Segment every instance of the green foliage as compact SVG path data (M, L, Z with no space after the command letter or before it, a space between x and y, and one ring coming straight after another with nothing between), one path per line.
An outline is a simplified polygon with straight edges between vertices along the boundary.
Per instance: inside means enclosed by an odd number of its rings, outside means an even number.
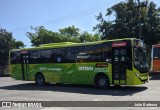
M17 41L12 37L12 33L8 32L4 29L0 29L0 66L2 66L8 64L9 51L12 49L23 47L24 47L24 46L23 42L19 41Z
M94 35L87 33L89 32L86 31L82 32L79 38L80 42L87 42L85 41L90 42L101 40L100 39L99 35L100 36L101 35L95 34Z
M97 34L93 35L88 33L88 32L85 31L85 32L80 33L80 29L75 27L76 26L70 26L66 28L60 29L59 28L59 32L53 32L46 29L42 26L34 28L30 28L35 31L34 33L28 32L27 33L28 38L31 40L32 46L39 46L41 44L55 43L62 42L85 42L83 41L90 42L100 40L99 35Z
M60 35L61 35L68 38L76 38L80 35L79 34L80 29L73 26L69 26L69 27L63 29L59 29Z
M97 19L99 23L92 29L97 30L102 34L102 39L108 39L123 38L127 37L134 38L139 38L139 32L141 33L141 37L145 42L147 45L149 51L152 45L157 43L160 42L160 15L159 17L160 12L160 8L156 8L156 5L152 2L148 3L147 1L145 2L140 2L140 7L137 6L139 5L133 1L135 0L129 0L126 2L121 2L107 9L107 12L104 18L101 12L97 17ZM109 16L115 16L115 19L111 21L108 20L108 22L105 18ZM141 7L143 6L145 6L146 4L146 7Z
M62 41L61 37L59 37L59 34L55 32L50 31L46 29L42 26L34 28L31 29L35 31L35 33L27 32L27 35L30 40L31 40L32 46L39 46L41 44L51 43L55 43L59 41Z

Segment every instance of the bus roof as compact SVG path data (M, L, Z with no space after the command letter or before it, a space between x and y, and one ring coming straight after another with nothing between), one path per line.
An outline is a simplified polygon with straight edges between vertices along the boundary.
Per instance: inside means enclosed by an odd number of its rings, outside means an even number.
M15 49L10 50L12 51L16 51L31 50L41 49L54 48L58 48L69 47L80 46L91 45L100 44L106 42L120 41L125 40L134 40L137 38L125 38L121 39L117 39L109 40L104 40L92 42L77 43L69 42L64 42L56 43L42 44L40 46L36 47L29 48Z
M155 47L160 47L160 44L154 44L156 45L152 45Z

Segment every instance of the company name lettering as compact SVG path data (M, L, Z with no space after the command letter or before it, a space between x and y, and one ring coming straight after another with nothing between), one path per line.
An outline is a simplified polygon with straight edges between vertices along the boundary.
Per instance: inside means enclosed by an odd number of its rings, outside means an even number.
M79 67L79 70L83 70L92 71L93 69L93 67L89 66L83 66Z

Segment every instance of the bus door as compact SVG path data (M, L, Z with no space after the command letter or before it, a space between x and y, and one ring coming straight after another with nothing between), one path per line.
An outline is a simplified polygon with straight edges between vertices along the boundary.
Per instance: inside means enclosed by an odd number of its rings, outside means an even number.
M116 43L112 43L112 83L115 85L125 85L126 83L126 62L127 64L126 59L126 42L120 42Z
M22 79L24 80L28 80L29 78L29 56L27 52L28 51L22 51L21 54L21 60L22 74Z

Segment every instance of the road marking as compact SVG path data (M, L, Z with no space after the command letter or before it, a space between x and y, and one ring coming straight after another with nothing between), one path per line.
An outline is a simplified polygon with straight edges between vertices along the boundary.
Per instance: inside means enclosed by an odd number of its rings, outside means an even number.
M94 101L102 101L99 99L94 99Z

